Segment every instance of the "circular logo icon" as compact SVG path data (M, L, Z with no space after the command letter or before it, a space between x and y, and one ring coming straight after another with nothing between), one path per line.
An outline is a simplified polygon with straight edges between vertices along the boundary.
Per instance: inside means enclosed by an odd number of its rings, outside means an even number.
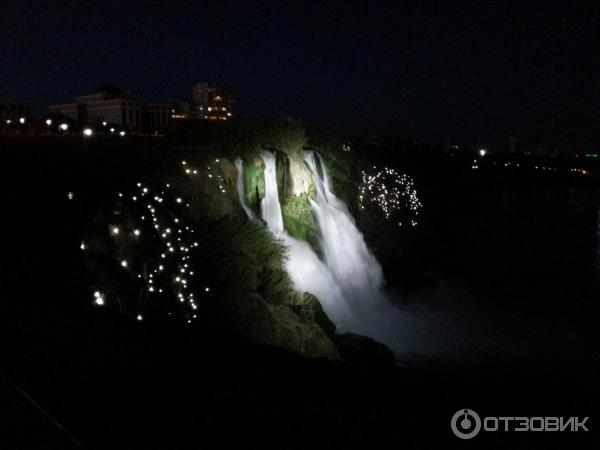
M456 436L462 439L470 439L477 435L481 428L481 420L478 414L472 410L468 409L461 409L454 414L451 420L451 429Z

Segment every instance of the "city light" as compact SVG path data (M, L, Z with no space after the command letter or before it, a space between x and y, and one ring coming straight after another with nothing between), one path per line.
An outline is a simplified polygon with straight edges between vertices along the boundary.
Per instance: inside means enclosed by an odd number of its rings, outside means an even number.
M60 124L60 128L63 132L64 131L68 130L69 126L67 123L64 123Z
M125 131L120 131L119 135L122 137L125 136L126 132L125 134Z
M102 293L98 291L97 291L95 292L94 293L94 299L95 297L94 303L99 306L105 305L104 304L104 297Z
M19 120L20 123L23 124L25 123L26 119L23 117L22 116Z
M7 119L6 122L7 125L9 125L13 122L9 119Z
M482 157L486 155L487 151L484 149L480 149L479 152L480 156Z
M48 126L51 126L52 124L52 120L50 119L48 119L45 121Z
M88 137L92 136L93 132L93 130L89 128L87 128L83 130L83 132L84 136Z

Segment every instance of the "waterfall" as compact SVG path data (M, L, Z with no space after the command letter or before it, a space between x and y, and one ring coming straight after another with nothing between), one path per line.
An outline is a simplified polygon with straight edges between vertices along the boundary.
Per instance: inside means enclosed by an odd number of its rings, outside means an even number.
M352 313L338 318L335 309L331 311L331 319L344 330L365 334L381 341L393 348L399 348L397 327L400 322L400 311L392 305L383 290L385 282L382 268L374 255L370 252L362 234L358 229L344 202L337 198L333 192L328 169L322 157L314 152L305 152L305 161L313 176L317 192L315 200L310 201L317 221L325 262L335 281L342 291L345 308ZM322 174L318 170L316 159L318 156Z
M256 219L254 213L245 203L245 194L243 172L243 164L242 159L238 157L235 162L235 165L238 171L237 187L237 191L240 203L246 214L250 220Z
M383 271L378 261L369 250L364 240L345 204L335 196L331 190L329 175L324 161L320 160L323 177L319 174L315 159L315 152L306 152L305 160L310 169L317 184L317 192L316 199L311 204L319 227L326 263L349 299L355 300L355 308L370 307L374 301L381 299L384 282Z
M325 311L341 332L349 331L366 335L381 341L393 349L398 347L396 328L398 321L397 310L393 308L383 293L384 278L381 266L369 250L345 204L334 195L325 162L320 160L323 176L318 172L314 152L306 152L305 161L312 173L318 196L311 203L318 225L324 257L323 262L307 242L298 240L290 236L284 229L277 186L275 156L272 152L263 151L262 156L265 166L265 196L261 203L262 217L275 238L280 239L288 249L285 267L298 291L311 293L319 299Z
M270 231L276 235L282 233L284 229L280 203L278 196L278 190L276 176L276 159L274 153L269 151L262 151L262 158L265 165L264 173L265 179L265 195L261 202L261 210L262 216L266 223Z
M311 293L317 297L325 310L335 322L336 318L345 323L350 321L351 313L344 300L342 290L335 280L334 276L324 262L320 260L318 256L307 242L296 239L291 236L284 230L280 204L277 187L275 160L274 153L265 150L262 155L265 166L265 196L261 203L262 216L275 238L280 239L287 248L287 257L285 263L285 268L298 291Z

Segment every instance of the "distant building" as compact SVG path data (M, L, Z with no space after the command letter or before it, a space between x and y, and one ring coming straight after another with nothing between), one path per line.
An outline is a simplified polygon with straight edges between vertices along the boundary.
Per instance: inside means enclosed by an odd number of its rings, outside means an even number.
M83 123L85 120L85 105L81 105L74 103L67 104L49 105L48 110L49 115L56 116L63 116L68 118L78 123Z
M172 121L186 120L191 118L191 106L189 101L169 99L166 103L169 109Z
M20 123L23 121L27 123L31 120L31 112L30 108L25 106L13 104L0 104L0 124L15 124Z
M169 107L165 104L143 104L138 100L127 94L122 93L120 89L111 85L105 85L98 88L95 93L75 97L73 103L66 104L52 105L48 108L49 114L61 114L76 121L81 125L89 124L90 125L104 122L131 130L145 129L149 131L153 131L164 127L170 123Z
M229 88L212 83L203 82L196 84L193 88L193 117L205 120L227 120L232 118L234 113L233 108L234 102L233 93Z
M155 131L163 129L171 123L171 111L168 104L157 103L155 104L146 104L142 105L142 129L150 131Z

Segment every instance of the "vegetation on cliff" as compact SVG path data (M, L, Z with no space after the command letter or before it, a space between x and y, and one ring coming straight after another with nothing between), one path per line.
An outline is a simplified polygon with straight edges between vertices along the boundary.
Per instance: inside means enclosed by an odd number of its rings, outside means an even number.
M339 359L333 340L335 327L315 297L296 291L284 267L286 250L259 221L248 221L240 205L236 186L239 174L233 162L240 156L243 162L244 203L260 217L260 203L265 194L264 165L259 155L263 148L277 153L277 178L285 227L296 238L315 243L315 223L308 199L316 189L303 160L308 138L303 125L288 119L265 119L216 127L183 129L169 138L161 155L147 155L137 162L137 176L105 195L113 198L113 202L103 200L82 238L82 249L90 275L91 299L98 307L113 308L141 320L166 317L182 323L219 323L221 328L257 341L310 356Z

